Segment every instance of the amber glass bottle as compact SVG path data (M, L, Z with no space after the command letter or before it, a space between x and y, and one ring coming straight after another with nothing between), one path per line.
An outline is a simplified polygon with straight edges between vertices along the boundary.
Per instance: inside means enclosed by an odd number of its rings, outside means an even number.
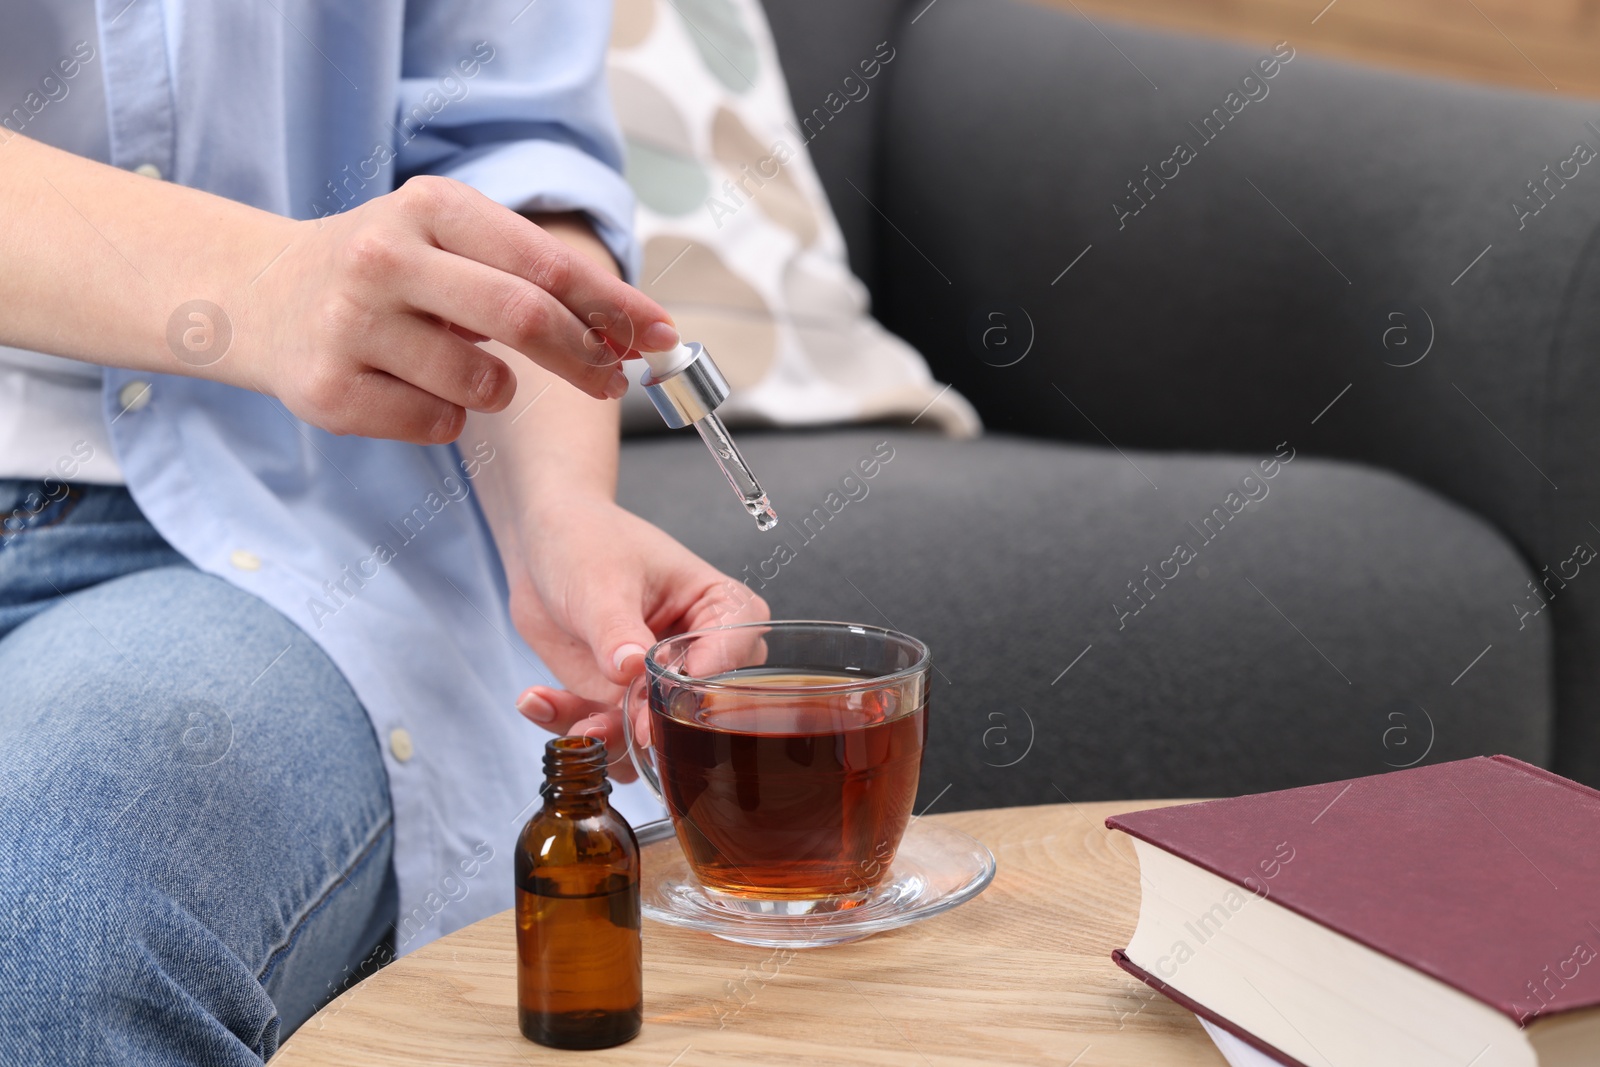
M541 1045L567 1049L595 1049L621 1044L638 1035L643 1020L639 846L630 825L610 807L604 743L589 737L560 737L546 744L543 806L522 829L515 853L519 1018L522 1034Z

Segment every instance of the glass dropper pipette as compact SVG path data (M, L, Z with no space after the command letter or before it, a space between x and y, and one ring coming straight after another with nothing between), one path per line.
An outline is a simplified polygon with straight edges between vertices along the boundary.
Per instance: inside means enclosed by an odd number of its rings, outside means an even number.
M765 492L723 423L714 412L730 394L730 387L707 351L697 342L687 342L665 352L643 353L650 371L640 382L653 404L670 428L695 427L748 513L754 517L760 530L769 531L776 527L778 520Z

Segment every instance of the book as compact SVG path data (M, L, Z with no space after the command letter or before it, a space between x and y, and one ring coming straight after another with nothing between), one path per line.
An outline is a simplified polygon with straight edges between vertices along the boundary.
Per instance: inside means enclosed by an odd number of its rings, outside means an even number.
M1288 1067L1559 1067L1600 1063L1600 792L1509 757L1494 755L1333 783L1112 816L1106 825L1132 836L1140 867L1141 905L1138 925L1127 947L1112 953L1118 965L1217 1027Z
M1199 1018L1201 1025L1231 1067L1276 1067L1280 1062L1244 1042L1234 1035L1203 1018Z

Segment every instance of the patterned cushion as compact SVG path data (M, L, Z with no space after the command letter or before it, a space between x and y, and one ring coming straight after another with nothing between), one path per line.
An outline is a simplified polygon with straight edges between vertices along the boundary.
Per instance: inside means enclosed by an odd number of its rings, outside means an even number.
M844 241L806 149L807 134L820 128L817 120L796 121L760 0L616 0L609 66L610 87L627 146L627 178L639 201L636 225L644 256L639 286L672 313L685 339L700 341L711 352L734 390L720 413L729 424L808 425L875 420L917 421L956 436L975 436L982 428L974 409L958 394L934 381L921 355L870 317L866 289L849 269ZM848 106L844 94L863 95L894 56L886 43L842 83L840 96L817 103L831 111ZM636 387L624 401L625 430L659 430L662 422ZM632 362L635 380L643 372L642 361Z

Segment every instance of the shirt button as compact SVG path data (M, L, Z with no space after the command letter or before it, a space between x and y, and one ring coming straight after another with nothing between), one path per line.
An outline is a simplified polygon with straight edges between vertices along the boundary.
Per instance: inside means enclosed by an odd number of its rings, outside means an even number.
M144 381L134 380L125 384L118 392L118 400L124 412L137 412L147 406L150 400L150 383Z
M237 549L230 553L229 560L232 566L242 571L255 571L261 569L261 558L253 552L243 549Z
M390 751L395 760L402 763L408 762L414 753L413 741L409 731L403 728L396 728L389 734L389 743Z
M141 176L158 180L162 179L162 173L159 167L151 163L144 163L134 168L133 172Z

